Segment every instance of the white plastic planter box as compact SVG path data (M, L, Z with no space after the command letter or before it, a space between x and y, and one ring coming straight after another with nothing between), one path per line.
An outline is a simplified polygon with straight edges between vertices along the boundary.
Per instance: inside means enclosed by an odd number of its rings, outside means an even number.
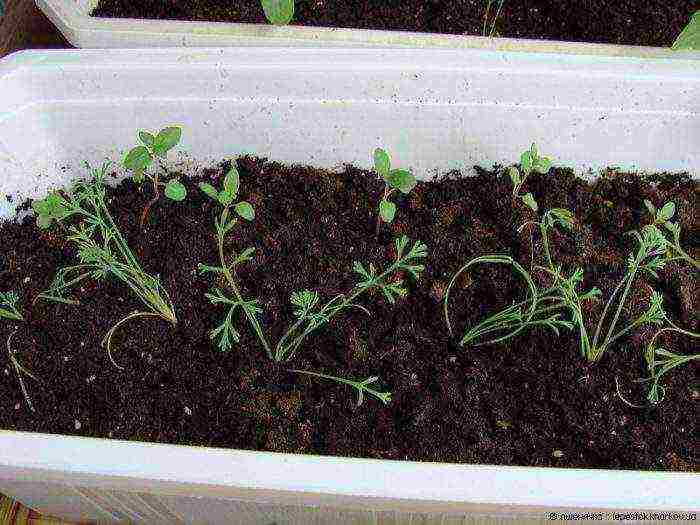
M0 193L23 197L41 195L47 188L83 174L82 161L119 160L122 151L133 143L135 128L155 129L169 122L185 126L182 162L205 162L249 151L281 161L330 167L353 163L369 167L372 148L385 145L400 165L411 167L417 175L480 164L511 162L533 140L562 164L569 164L582 173L614 164L640 170L700 170L700 62L697 58L649 60L451 50L340 50L232 48L189 50L22 52L0 61ZM593 510L699 511L697 474L579 470L416 463L262 453L9 432L0 432L0 490L39 510L65 518L148 523L233 523L266 525L288 523L461 523L486 517L504 519L519 515L546 518L550 512Z
M399 46L450 48L472 48L505 51L517 51L592 54L607 56L647 57L670 56L671 50L662 48L594 44L452 35L446 35L411 32L294 26L279 27L268 24L230 23L136 19L93 18L88 15L97 4L97 0L35 0L38 7L49 17L70 43L79 48L189 47L252 46L300 46L329 47L348 46L352 47Z

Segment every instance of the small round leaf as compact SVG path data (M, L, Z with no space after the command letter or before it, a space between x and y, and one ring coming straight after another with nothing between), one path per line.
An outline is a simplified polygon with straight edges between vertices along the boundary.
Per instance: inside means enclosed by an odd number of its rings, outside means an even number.
M231 194L234 199L237 195L239 190L240 183L240 179L239 174L235 165L232 165L230 170L227 173L224 179L224 189L227 193Z
M235 210L238 215L246 220L251 221L254 219L255 215L253 206L247 202L243 201L235 204Z
M181 127L171 126L163 129L156 136L152 144L152 149L155 154L164 158L167 152L179 143L182 133Z
M383 221L387 223L391 223L395 217L396 209L396 205L389 201L383 199L380 202L379 210L380 216Z
M389 172L390 168L390 158L386 151L380 148L374 150L373 156L375 169L382 178L386 178Z
M208 196L213 199L218 200L218 190L214 186L210 184L205 182L201 182L198 186L202 192Z
M185 187L179 180L175 179L171 179L167 184L165 188L165 195L172 200L177 201L181 201L185 199L187 191Z
M145 131L139 131L138 133L138 137L139 139L145 146L150 147L152 146L155 139L154 135L149 132Z
M417 182L414 176L406 170L400 169L394 169L396 170L391 170L386 178L387 183L393 188L397 189L407 195L415 186Z
M294 13L294 0L260 0L266 17L269 22L276 25L287 25L292 20Z
M231 204L233 202L234 198L232 194L226 191L223 191L219 192L216 198L222 206L227 206Z
M667 202L662 208L659 213L659 219L664 222L670 220L675 214L675 204L672 202Z
M151 154L145 146L137 146L129 151L126 155L123 161L123 164L126 169L133 172L142 172L149 166L152 161Z

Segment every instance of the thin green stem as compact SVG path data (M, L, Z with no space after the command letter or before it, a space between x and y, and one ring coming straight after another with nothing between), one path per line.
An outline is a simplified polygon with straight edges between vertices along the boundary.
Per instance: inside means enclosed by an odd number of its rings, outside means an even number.
M217 235L218 239L218 251L221 264L221 268L226 279L237 300L240 304L244 304L245 302L239 289L227 264L224 252L224 233L220 230ZM251 324L267 354L268 358L273 359L273 355L270 346L265 337L261 327L256 317L248 308L243 308L247 318Z
M529 289L530 296L525 302L530 304L524 317L523 324L515 330L501 337L486 342L481 344L493 344L504 340L514 336L525 328L526 324L532 319L536 310L538 295L537 289L528 272L516 261L509 256L499 255L488 255L474 258L458 270L453 276L445 291L445 296L443 302L443 313L449 333L453 334L448 308L450 291L459 276L473 265L483 263L511 265L524 279ZM490 324L493 317L497 320L510 313L514 315L517 311L519 317L521 317L518 309L511 306L483 321L471 330L465 334L461 342L463 345L474 339L468 335L475 330L482 326Z
M355 381L320 373L295 369L291 369L288 371L296 373L325 379L348 385L354 388L358 391L358 406L362 404L365 392L377 398L385 404L388 404L391 400L391 392L380 392L367 386L377 380L375 376L362 381Z

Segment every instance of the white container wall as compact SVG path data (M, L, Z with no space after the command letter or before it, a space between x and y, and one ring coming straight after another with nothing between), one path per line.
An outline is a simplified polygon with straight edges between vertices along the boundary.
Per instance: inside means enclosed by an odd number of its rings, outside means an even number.
M35 0L37 5L51 20L74 46L81 48L187 47L254 46L374 47L401 46L449 48L472 48L505 51L517 51L592 54L605 56L650 57L670 56L674 53L670 49L647 47L595 44L453 35L445 35L409 32L297 26L273 26L269 24L223 23L192 21L93 18L88 15L97 4L97 0Z
M138 128L156 129L167 123L184 124L183 153L176 162L206 162L247 152L282 161L332 167L348 163L369 167L371 152L377 146L387 147L399 163L422 177L459 167L467 175L474 164L511 163L532 140L561 163L588 177L608 165L650 171L663 170L700 172L700 60L696 57L651 60L462 50L277 49L233 48L229 49L31 52L14 54L0 62L0 193L20 198L43 195L48 188L84 174L82 161L119 160ZM547 518L549 512L601 509L612 520L611 510L699 511L698 475L661 472L632 472L454 465L286 455L7 432L0 432L0 490L44 512L67 518L140 523L235 523L268 525L272 523L456 523L527 516Z

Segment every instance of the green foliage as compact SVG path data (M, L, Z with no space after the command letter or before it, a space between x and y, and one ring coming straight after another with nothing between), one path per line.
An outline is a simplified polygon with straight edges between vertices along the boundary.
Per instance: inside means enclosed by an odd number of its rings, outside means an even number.
M667 252L666 262L681 260L693 266L696 270L700 270L700 261L693 258L683 249L680 242L681 232L680 226L676 223L670 222L675 214L675 204L672 202L665 203L661 209L657 209L650 201L645 200L644 203L650 215L652 222L647 228L655 230L654 235L664 239Z
M513 190L512 194L514 199L519 198L530 208L537 213L538 206L532 194L528 193L521 195L520 191L530 174L534 172L542 174L547 174L552 166L552 162L550 158L540 156L536 143L532 143L531 147L521 154L520 163L520 169L514 166L508 169L507 173L513 185Z
M649 389L647 395L647 400L654 405L660 403L663 399L665 395L665 389L660 383L661 379L672 370L677 367L695 360L700 360L700 354L688 355L682 355L674 353L660 347L656 347L653 341L648 346L645 352L645 356L649 377L642 381L649 383ZM679 328L674 325L674 330L694 338L700 338L700 334L686 331ZM662 332L660 330L657 335Z
M113 334L117 327L128 320L137 317L159 317L172 323L176 323L174 308L167 294L156 277L151 276L143 270L117 227L106 206L103 180L109 165L105 163L100 170L91 170L92 179L75 183L70 190L59 190L32 205L37 213L37 223L42 227L48 227L54 222L65 222L70 219L75 221L68 226L68 239L77 248L79 264L60 269L49 289L38 296L43 299L72 304L77 302L66 296L66 292L83 280L89 278L100 280L112 276L129 288L148 310L131 314L113 326L105 337L104 344L109 352Z
M15 329L8 337L6 341L6 346L8 354L8 359L14 370L18 380L22 393L29 408L33 413L35 411L29 391L25 382L25 378L34 380L38 383L40 382L33 374L22 365L19 359L19 353L12 345L12 340L16 331Z
M419 262L427 256L427 247L418 240L408 249L409 239L405 235L395 240L396 256L394 262L381 272L371 263L366 265L356 261L353 265L353 270L361 278L352 292L335 296L320 307L318 293L307 290L293 293L289 301L296 308L294 314L297 320L285 333L276 345L274 358L278 361L290 360L304 341L306 337L328 322L337 314L350 308L358 308L368 313L365 308L355 303L359 297L375 289L381 291L388 303L393 304L399 298L405 297L408 292L403 279L393 277L399 272L405 272L417 280L425 267Z
M525 300L505 308L465 332L460 344L466 345L490 333L498 336L494 339L488 339L488 343L501 342L518 334L524 329L539 325L549 328L557 334L560 328L579 328L581 354L591 362L596 361L618 340L641 326L659 324L663 321L662 296L656 292L652 296L647 310L621 328L623 310L633 283L641 271L656 277L657 271L665 266L666 240L655 225L646 226L641 232L630 232L636 243L636 250L629 255L625 274L608 299L593 334L590 338L584 314L583 302L600 298L601 292L596 288L582 293L577 289L584 281L583 269L575 269L569 277L565 276L560 266L555 264L549 245L549 232L556 227L572 231L574 224L573 214L567 209L553 209L546 212L540 221L524 224L521 229L533 224L539 229L545 266L536 267L550 275L552 283L544 289L538 288L528 271L510 257L501 255L488 255L472 259L455 274L446 291L444 299L444 314L448 328L452 332L448 312L449 291L460 274L475 264L508 264L521 276L528 286L528 293ZM666 219L673 215L673 207L667 205L659 213L659 218ZM569 320L565 315L568 311Z
M186 195L186 189L183 184L176 179L172 179L166 184L165 189L165 195L169 198L174 201L181 201L185 199Z
M377 382L379 378L375 375L361 381L356 381L315 372L293 369L290 372L307 375L330 380L341 384L345 384L354 388L357 392L357 401L356 406L358 407L363 404L365 394L373 396L384 403L385 405L391 402L391 392L380 392L367 386Z
M523 279L526 284L528 292L525 300L509 306L488 317L474 326L466 330L460 342L461 346L491 344L504 341L513 337L525 329L541 326L549 328L558 336L560 328L572 329L572 323L562 318L562 302L556 295L553 288L542 290L537 287L530 273L516 261L508 256L495 254L477 257L472 259L459 269L452 278L445 292L443 300L443 313L449 333L453 333L449 315L449 304L450 292L459 276L473 266L484 264L491 264L511 266L516 273ZM486 336L490 337L485 341L476 343Z
M249 248L229 260L224 251L224 242L227 234L237 223L238 218L231 218L231 210L244 219L253 220L254 214L252 206L244 201L235 203L240 187L240 182L237 170L233 167L225 177L223 188L219 189L208 183L200 183L200 190L224 208L215 223L219 260L218 266L199 264L200 273L212 273L225 278L230 295L216 287L206 297L214 304L228 308L224 320L209 334L221 351L229 351L235 343L239 343L241 335L234 325L238 311L245 315L270 359L280 362L290 360L301 347L308 336L330 321L336 315L351 308L356 308L369 314L366 308L356 303L359 297L375 289L381 292L390 304L408 293L403 278L397 278L397 273L406 273L417 279L425 267L420 262L427 256L427 247L418 240L410 248L408 238L403 236L395 241L396 257L392 264L380 272L373 264L354 263L353 269L361 278L350 293L338 294L323 304L318 292L306 289L293 292L289 298L295 320L280 338L274 347L269 343L258 318L262 311L257 299L245 299L234 274L237 266L251 260L255 249ZM369 378L360 382L312 372L296 371L309 375L324 378L351 385L358 390L358 404L362 403L364 394L371 394L386 403L390 401L390 394L376 391L369 387L377 378Z
M0 292L0 318L4 318L12 320L23 320L23 317L18 307L19 297L16 292L12 291Z
M679 36L672 46L674 50L700 50L700 9L692 16L688 25Z
M295 4L294 0L261 0L261 4L263 8L265 16L269 22L275 25L286 25L290 23L294 15Z
M65 218L66 218L69 213L69 208L63 205L63 200L58 194L52 193L43 199L33 201L32 206L37 218L37 224L39 228L46 229L50 227L54 221L60 221Z
M502 11L505 0L485 0L486 5L483 20L482 36L487 37L493 37L496 32L496 26L500 15ZM491 18L492 10L495 5L495 12ZM490 29L489 28L489 22L491 22Z
M389 201L389 197L397 190L404 194L408 194L415 186L417 182L414 176L406 170L400 169L392 169L390 158L387 152L380 148L376 148L373 154L374 164L375 169L385 182L384 194L379 204L379 218L386 223L391 223L395 216L396 210L396 206L393 202ZM379 221L377 224L377 233L379 228Z
M162 186L166 197L174 201L183 201L186 197L186 189L177 177L171 178L166 184L160 181L160 174L168 176L169 172L161 160L167 157L167 153L181 142L182 128L178 126L169 126L162 129L156 134L143 130L138 131L137 136L141 143L127 152L122 163L125 169L130 172L135 183L140 184L147 178L152 182L154 190L154 199L144 208L141 218L141 224L145 223L151 205L158 200ZM158 165L159 170L146 171L155 161Z
M198 267L201 274L211 273L219 274L225 278L228 287L232 293L230 297L215 286L206 296L213 305L224 305L228 310L221 323L210 332L210 338L215 341L220 351L225 352L229 351L233 344L240 342L240 333L234 328L235 314L238 310L243 312L265 347L268 357L272 358L272 352L265 338L257 317L261 310L256 300L245 300L234 276L237 267L252 260L255 250L251 246L236 255L229 262L224 250L224 245L227 234L237 225L239 217L251 222L255 217L253 205L245 201L236 202L240 188L240 176L234 163L225 175L221 190L208 183L203 182L199 184L200 190L219 205L222 209L215 221L215 227L219 260L219 266L204 265L200 263Z

